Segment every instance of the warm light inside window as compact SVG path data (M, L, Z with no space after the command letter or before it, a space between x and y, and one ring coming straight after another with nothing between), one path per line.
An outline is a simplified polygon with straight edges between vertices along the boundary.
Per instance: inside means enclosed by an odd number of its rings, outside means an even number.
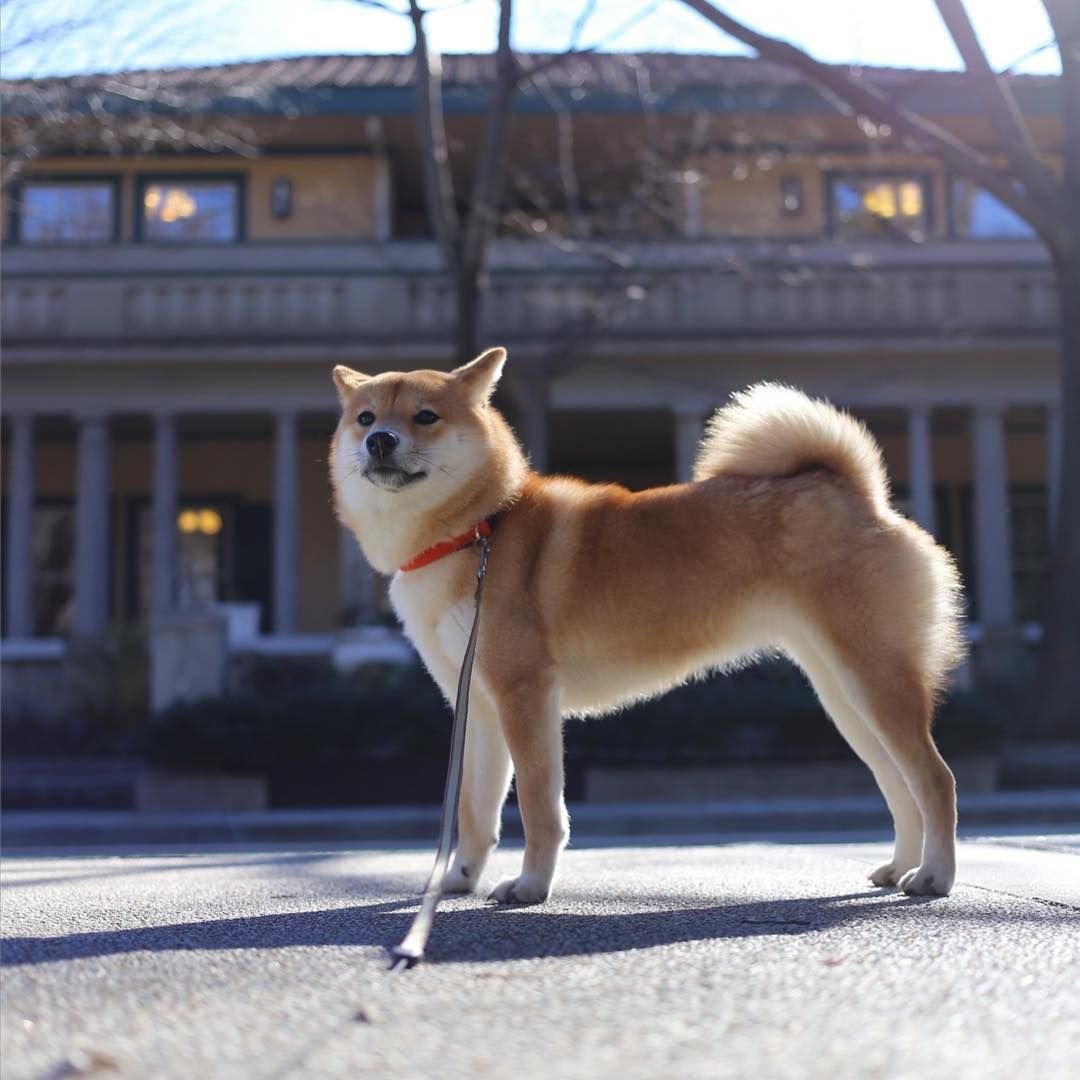
M195 177L191 179L163 180L150 183L142 190L141 237L150 241L205 242L231 242L238 239L240 231L240 186L236 179Z
M909 218L921 216L923 208L923 196L921 184L914 181L905 181L898 184L888 181L865 188L862 199L865 210L876 217L891 219L898 215Z
M196 201L189 192L177 187L162 188L155 185L147 189L144 198L144 204L151 217L157 216L162 222L172 222L193 217L197 211Z
M863 197L863 203L867 211L879 217L889 218L896 217L897 207L894 189L891 184L881 184L866 190Z
M206 508L198 512L200 532L209 535L215 535L221 531L223 523L221 516L216 510Z
M186 509L180 512L177 519L177 524L180 531L187 534L200 533L206 535L216 535L223 529L223 521L219 512L211 508L200 508L198 509Z
M923 207L923 198L922 187L918 182L906 181L899 185L900 211L904 216L913 217L921 215Z

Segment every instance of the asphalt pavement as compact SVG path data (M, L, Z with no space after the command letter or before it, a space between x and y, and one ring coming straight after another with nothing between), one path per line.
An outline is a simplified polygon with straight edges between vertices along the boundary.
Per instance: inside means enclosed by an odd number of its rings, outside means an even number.
M337 849L228 848L183 854L8 855L2 864L0 1066L4 1080L77 1076L179 1078L363 1077L652 1078L1075 1078L1080 1060L1080 830L967 838L961 846L959 884L948 899L915 899L867 886L862 873L886 854L886 845L833 834L787 842L761 835L706 844L673 837L634 845L596 840L567 852L560 884L549 903L535 908L493 908L478 896L443 901L426 963L405 974L387 974L384 950L405 932L433 855L426 846ZM499 851L484 881L513 874L520 851Z

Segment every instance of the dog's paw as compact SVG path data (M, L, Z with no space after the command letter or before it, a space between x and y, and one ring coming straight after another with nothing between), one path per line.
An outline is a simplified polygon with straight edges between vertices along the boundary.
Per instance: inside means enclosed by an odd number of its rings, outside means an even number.
M868 875L870 882L876 887L888 887L895 886L916 864L914 860L910 862L899 862L895 859L882 864L873 869Z
M490 893L488 899L499 904L536 904L544 902L548 898L549 890L549 884L529 877L524 874L517 878L503 881Z
M902 875L897 882L897 887L907 895L918 896L948 895L953 885L954 873L927 865L915 868Z
M451 894L467 894L476 891L479 883L479 874L469 866L455 863L445 874L442 884L441 891L444 895Z
M869 873L868 878L873 885L879 887L886 887L895 886L898 880L901 875L898 871L894 863L890 861L875 868Z

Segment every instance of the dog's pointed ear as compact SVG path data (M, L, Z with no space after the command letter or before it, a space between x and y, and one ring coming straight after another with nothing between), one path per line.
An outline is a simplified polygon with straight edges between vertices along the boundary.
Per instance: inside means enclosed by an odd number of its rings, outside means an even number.
M456 369L451 373L453 378L464 387L471 401L475 404L483 404L489 400L501 376L508 352L502 347L494 347L487 350L470 362Z
M341 405L344 407L353 391L354 391L371 377L343 365L336 365L333 370L333 380Z

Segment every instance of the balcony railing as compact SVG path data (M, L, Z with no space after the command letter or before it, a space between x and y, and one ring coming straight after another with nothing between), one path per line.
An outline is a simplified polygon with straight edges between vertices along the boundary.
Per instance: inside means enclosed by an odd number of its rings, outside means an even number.
M667 243L625 245L602 252L562 251L538 244L499 242L493 251L485 301L485 335L491 339L540 341L583 332L609 343L775 336L1046 336L1057 326L1057 303L1051 265L1037 243L941 243L902 247L888 245ZM445 341L454 331L454 292L440 269L435 246L420 242L355 245L323 243L228 247L8 248L4 253L2 337L15 356L32 357L39 347L86 349L204 342L222 346L266 342L310 345Z

